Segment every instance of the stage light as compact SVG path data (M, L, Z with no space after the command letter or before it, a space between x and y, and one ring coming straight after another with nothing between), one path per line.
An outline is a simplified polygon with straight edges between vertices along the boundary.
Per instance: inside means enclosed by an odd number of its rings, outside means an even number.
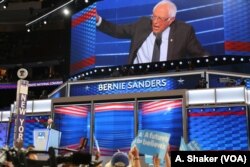
M47 23L46 19L45 21L44 19L43 24L46 25Z
M226 57L223 57L223 60L226 61Z
M104 72L104 69L101 69L101 72Z
M235 61L235 58L233 57L230 59L233 61Z
M116 68L117 71L119 71L119 68Z
M150 65L147 65L147 68L150 68Z
M65 8L63 11L63 14L66 16L68 16L70 13L69 9Z
M3 3L3 6L2 6L4 10L7 9L8 5L8 2L5 2L4 0L0 2Z
M89 1L90 0L85 0L85 3L88 3Z
M209 61L209 59L204 60L208 63Z
M173 66L174 64L172 61L170 65Z
M97 73L97 70L95 68L94 72Z
M158 67L158 64L155 64L155 67Z
M27 32L30 32L32 30L29 28L28 27Z
M167 65L164 63L161 65L164 67Z
M110 72L113 70L110 68L107 70Z
M47 17L49 15L53 13L66 6L75 1L73 0L71 0L67 2L62 5L47 13L39 17L34 20L27 23L26 26L28 26L42 19Z
M244 58L241 58L240 61L244 61Z
M215 58L215 61L218 61L218 58Z
M199 58L197 61L198 65L200 62Z
M179 63L181 66L183 64L181 60Z
M89 73L92 74L94 72L90 71Z
M142 66L140 64L139 69L142 69Z
M134 66L131 66L131 69L134 69Z
M82 74L82 78L83 77L86 75Z

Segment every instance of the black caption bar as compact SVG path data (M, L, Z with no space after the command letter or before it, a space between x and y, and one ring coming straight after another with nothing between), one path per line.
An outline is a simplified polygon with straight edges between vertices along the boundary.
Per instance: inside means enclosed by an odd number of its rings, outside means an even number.
M171 151L171 167L212 167L222 167L220 166L227 167L241 167L250 166L250 151Z

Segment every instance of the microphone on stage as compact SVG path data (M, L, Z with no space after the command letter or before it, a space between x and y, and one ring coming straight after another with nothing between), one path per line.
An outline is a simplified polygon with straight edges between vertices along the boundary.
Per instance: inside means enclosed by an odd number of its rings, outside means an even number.
M35 119L37 122L41 122L40 121L36 116Z

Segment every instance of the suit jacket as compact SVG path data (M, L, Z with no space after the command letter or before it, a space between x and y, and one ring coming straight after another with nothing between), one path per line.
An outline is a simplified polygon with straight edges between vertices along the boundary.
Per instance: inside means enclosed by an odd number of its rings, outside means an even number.
M192 26L180 21L175 20L170 26L170 30L168 46L168 51L167 60L175 60L192 57L201 57L207 55L207 54L196 37L194 30ZM128 64L132 64L137 55L138 50L149 35L152 31L151 25L152 23L150 18L146 17L142 17L136 22L131 24L119 25L114 24L103 19L101 25L97 27L101 31L111 36L118 38L131 39L130 49L129 53Z

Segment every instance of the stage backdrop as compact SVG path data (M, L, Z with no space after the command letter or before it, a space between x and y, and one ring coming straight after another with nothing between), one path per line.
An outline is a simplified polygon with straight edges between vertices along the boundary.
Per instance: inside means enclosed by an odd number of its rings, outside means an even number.
M53 111L54 115L54 128L62 133L60 147L65 147L73 149L78 149L80 145L80 139L82 138L86 138L90 139L90 115L91 117L90 110L90 105L86 104L87 105L83 104L78 105L76 104L71 104L73 105L55 106ZM89 147L89 139L88 142L87 147Z
M248 115L246 106L233 106L229 107L218 107L196 108L190 108L188 111L188 136L190 141L194 140L198 142L202 150L248 150L249 147L248 142L249 135L248 132L248 128L249 128L247 115Z
M108 156L112 156L116 152L119 150L121 151L128 152L130 149L131 144L135 136L134 123L135 125L134 110L134 102L110 102L106 103L98 103L94 105L94 111L95 115L94 122L94 135L99 145L102 155ZM95 146L96 150L98 148Z
M8 122L0 122L0 148L1 148L7 144L7 140L8 126Z
M178 150L180 145L181 138L183 135L183 120L182 103L182 99L157 99L159 100L139 101L138 106L138 116L139 130L145 130L143 129L154 130L163 132L171 134L170 135L170 144L172 149Z

